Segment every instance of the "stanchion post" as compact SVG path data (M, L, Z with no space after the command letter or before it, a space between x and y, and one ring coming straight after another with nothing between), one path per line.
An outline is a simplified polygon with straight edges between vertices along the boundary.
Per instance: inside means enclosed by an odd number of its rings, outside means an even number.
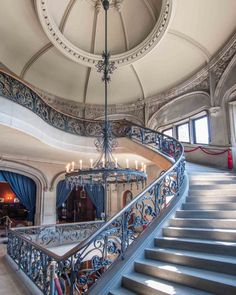
M52 261L49 266L50 276L50 295L54 295L55 293L55 280L54 282L55 277L56 261Z

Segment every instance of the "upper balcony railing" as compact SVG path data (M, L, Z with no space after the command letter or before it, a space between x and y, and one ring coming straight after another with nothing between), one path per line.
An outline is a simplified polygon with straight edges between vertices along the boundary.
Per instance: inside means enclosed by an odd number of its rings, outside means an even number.
M43 239L39 238L43 231L39 228L9 230L8 254L44 294L54 294L55 286L59 294L87 294L90 287L119 259L124 258L127 250L135 240L139 238L142 233L168 206L179 194L184 178L184 164L183 147L177 140L152 130L136 125L124 120L120 122L116 121L111 124L113 133L118 137L125 136L134 141L147 147L169 159L172 165L169 169L151 183L126 206L106 223L91 223L83 224L81 228L86 231L85 240L78 239L78 243L66 253L61 255L53 253L48 247L58 245L60 227L46 227L50 236L49 240L45 234L46 241L51 240L48 245L42 244ZM26 107L39 116L49 124L64 131L85 136L97 136L103 126L103 121L89 121L76 118L60 113L49 106L32 90L7 74L0 73L0 95L5 97ZM56 276L52 278L48 270L52 264ZM65 227L64 236L71 230ZM80 234L75 230L76 235ZM35 238L38 237L38 244Z

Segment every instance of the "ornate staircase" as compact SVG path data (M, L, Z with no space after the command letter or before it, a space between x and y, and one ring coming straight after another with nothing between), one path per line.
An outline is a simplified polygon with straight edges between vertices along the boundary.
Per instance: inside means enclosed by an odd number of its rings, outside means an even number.
M236 184L234 184L236 176L233 174L214 169L201 167L201 166L189 165L188 169L190 181L190 190L185 202L180 210L176 212L175 217L170 220L167 227L163 228L162 233L162 237L154 237L153 247L146 248L143 258L137 259L134 263L133 271L122 276L122 287L109 292L114 295L125 294L178 294L182 295L203 294L226 294L236 295Z

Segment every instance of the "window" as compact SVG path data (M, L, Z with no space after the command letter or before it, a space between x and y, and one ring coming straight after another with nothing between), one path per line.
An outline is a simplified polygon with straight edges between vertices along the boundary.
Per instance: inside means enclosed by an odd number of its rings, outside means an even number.
M182 142L186 142L186 143L190 142L189 127L189 123L184 123L186 124L182 124L177 126L177 130L178 140Z
M209 133L208 118L209 117L205 116L198 119L193 120L194 126L194 142L198 144L209 144Z
M173 128L170 128L165 130L164 129L163 134L164 134L168 136L173 137Z

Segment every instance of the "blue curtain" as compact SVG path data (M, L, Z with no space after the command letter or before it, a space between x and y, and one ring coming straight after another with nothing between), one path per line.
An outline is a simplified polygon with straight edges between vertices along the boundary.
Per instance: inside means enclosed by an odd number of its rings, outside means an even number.
M69 196L71 192L71 189L67 188L66 182L65 180L61 180L58 184L57 186L56 199L56 206L57 208L61 207L64 202L66 201Z
M1 172L0 170L0 182L6 182Z
M36 203L36 185L34 181L28 177L16 173L5 171L0 171L0 178L4 179L7 183L8 182L11 187L11 188L17 197L19 199L29 212L28 213L28 220L33 222L34 220L35 209Z
M101 213L104 212L104 189L102 186L94 185L86 185L85 188L86 192L88 195L90 199L94 205L96 209L96 216L97 218L101 218Z

